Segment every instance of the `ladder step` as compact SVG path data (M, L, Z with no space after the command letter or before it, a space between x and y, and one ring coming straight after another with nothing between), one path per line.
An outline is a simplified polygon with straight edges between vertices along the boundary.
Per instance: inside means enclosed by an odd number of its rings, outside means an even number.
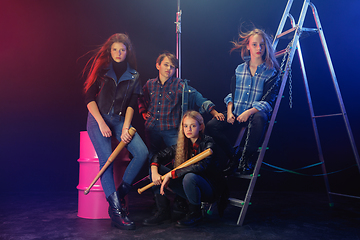
M277 58L281 57L286 53L286 49L282 49L284 50L281 50L275 53L275 57Z
M234 174L235 177L245 179L252 179L253 178L253 174L249 175L239 174L241 173L237 172Z
M244 201L242 200L237 199L233 198L229 198L228 201L229 199L229 204L235 206L239 207L243 207L244 205Z
M292 39L293 37L294 32L297 30L297 27L293 27L293 28L288 29L290 30L285 31L282 33L276 36L276 39L285 38L285 37L289 39ZM286 36L289 34L291 34L290 36Z
M313 118L318 118L327 117L338 116L342 116L345 114L341 113L336 113L338 114L331 114L325 115L313 116Z
M319 30L318 28L307 28L303 27L302 29L301 27L300 38L302 39L320 31ZM276 36L277 39L283 38L284 39L292 39L294 36L294 34L297 29L297 27L294 27ZM277 55L276 57L278 57Z

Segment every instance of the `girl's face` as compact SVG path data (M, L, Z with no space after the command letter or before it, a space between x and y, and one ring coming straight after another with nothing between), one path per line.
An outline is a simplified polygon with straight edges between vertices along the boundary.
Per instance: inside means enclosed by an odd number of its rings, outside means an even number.
M185 136L191 140L194 143L197 139L201 130L201 129L200 125L198 121L190 117L185 117L183 120L183 129Z
M263 38L261 35L255 34L257 35L254 35L249 38L249 42L247 46L247 48L250 52L251 59L262 58L265 52L265 43Z
M122 43L118 42L114 42L111 46L111 55L114 61L118 63L123 62L126 58L127 53L127 49L125 45Z
M159 65L157 62L156 67L159 71L159 74L160 80L165 81L172 77L175 72L175 67L174 65L168 57L165 57L161 62Z

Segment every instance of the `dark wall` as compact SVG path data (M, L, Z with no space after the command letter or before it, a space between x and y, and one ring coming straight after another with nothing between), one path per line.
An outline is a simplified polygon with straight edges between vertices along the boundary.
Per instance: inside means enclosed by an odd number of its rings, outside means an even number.
M118 32L128 33L136 48L139 70L143 82L156 75L155 59L164 49L175 53L175 14L177 10L177 0L129 1L110 0L106 1L83 0L71 1L54 1L36 0L32 1L8 0L0 3L0 53L1 108L0 155L1 166L0 171L1 192L22 191L62 191L75 190L78 182L79 132L85 130L87 111L83 100L81 71L90 55L83 55L100 45L112 34ZM229 92L229 81L241 59L237 53L230 55L231 40L236 39L239 26L253 24L274 35L286 4L286 0L267 1L263 0L242 1L238 0L213 1L205 0L182 0L181 5L182 13L182 77L191 80L191 84L217 105L218 110L224 111L223 97ZM360 85L358 73L359 35L357 29L360 18L356 11L360 6L359 0L351 0L346 2L313 0L319 13L356 143L360 148L359 107L357 97ZM292 75L293 109L288 106L289 91L287 86L264 162L292 169L319 162L298 60L295 56ZM318 37L314 35L301 41L316 114L336 113L339 109ZM329 172L340 170L356 164L340 118L318 122L326 162ZM312 177L264 170L256 188L270 190L325 190L322 177ZM329 176L331 188L335 191L351 193L358 190L359 174L357 167ZM137 114L134 124L142 135L143 122ZM294 3L293 16L298 19L301 3ZM321 174L320 166L302 172L308 174ZM315 27L310 10L306 22L307 27Z

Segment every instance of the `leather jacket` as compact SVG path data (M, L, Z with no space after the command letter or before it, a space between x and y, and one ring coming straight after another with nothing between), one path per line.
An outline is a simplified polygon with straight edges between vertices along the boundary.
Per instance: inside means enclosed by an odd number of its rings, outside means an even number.
M94 83L85 94L85 100L86 104L92 101L96 101L98 107L101 114L109 114L112 108L114 108L114 114L124 116L126 112L127 107L131 107L136 110L137 100L138 97L141 93L141 88L139 78L139 73L128 65L127 69L117 82L116 80L116 76L111 64L106 68L102 69L98 77Z
M199 145L198 152L200 153L209 148L211 148L214 152L213 154L206 158L198 162L187 167L181 168L174 171L174 175L178 178L182 177L188 173L194 173L201 176L210 183L214 192L215 199L218 199L226 185L225 179L220 170L219 165L215 152L215 145L213 139L209 136L201 134L201 136L197 142ZM168 147L158 153L154 155L151 161L157 165L163 165L170 160L175 158L177 144L172 146Z

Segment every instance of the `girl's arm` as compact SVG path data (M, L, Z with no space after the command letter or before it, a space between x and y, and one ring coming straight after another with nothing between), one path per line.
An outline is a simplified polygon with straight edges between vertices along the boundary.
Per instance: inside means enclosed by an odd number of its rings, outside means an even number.
M112 133L110 129L107 125L102 116L95 101L92 101L87 104L87 107L92 116L94 117L98 124L99 128L101 132L104 137L111 137L112 135Z
M234 103L230 102L227 105L227 122L233 124L235 120L235 117L232 112L233 104Z
M245 111L241 114L238 116L236 120L239 122L246 122L251 115L257 113L255 112L259 112L259 110L253 107L254 108L249 109Z

